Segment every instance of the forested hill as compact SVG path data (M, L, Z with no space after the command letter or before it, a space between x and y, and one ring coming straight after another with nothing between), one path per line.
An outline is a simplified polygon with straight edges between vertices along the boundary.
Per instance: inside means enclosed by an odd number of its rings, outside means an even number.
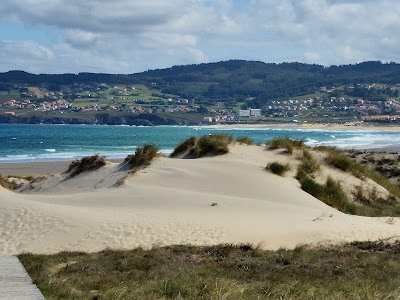
M174 94L191 99L195 99L199 103L209 104L219 101L228 102L250 97L255 98L249 104L255 107L261 107L271 100L285 98L300 95L310 94L320 87L325 86L329 87L360 83L380 83L395 84L400 83L400 64L394 63L382 63L378 61L364 62L359 64L325 67L320 65L297 63L282 63L278 64L239 60L231 60L229 61L194 65L176 66L170 68L153 70L129 75L84 73L74 74L61 74L53 75L45 74L35 75L20 71L12 71L0 74L0 81L3 86L12 83L23 83L39 85L51 85L54 89L58 86L81 83L145 84L165 93Z

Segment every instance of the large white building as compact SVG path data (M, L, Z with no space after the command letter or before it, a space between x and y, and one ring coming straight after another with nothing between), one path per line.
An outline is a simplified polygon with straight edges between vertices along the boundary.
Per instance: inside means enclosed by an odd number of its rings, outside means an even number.
M249 109L247 110L238 110L236 113L236 117L240 118L241 117L257 117L261 116L261 109Z

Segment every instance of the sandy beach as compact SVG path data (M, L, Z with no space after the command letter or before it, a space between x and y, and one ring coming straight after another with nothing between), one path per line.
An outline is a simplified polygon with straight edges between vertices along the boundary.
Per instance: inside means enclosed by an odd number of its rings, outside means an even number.
M215 126L230 127L256 128L279 128L302 129L310 129L333 130L370 130L374 131L378 130L387 131L400 131L400 126L392 126L376 124L366 123L360 123L338 124L321 124L299 123L279 123L275 124L238 124L220 125L216 125ZM210 125L211 126L215 125Z
M294 168L297 161L278 151L266 151L264 147L239 145L233 145L227 155L197 159L173 159L160 156L148 167L127 178L126 167L113 161L100 169L71 178L64 174L54 174L37 181L22 192L16 193L0 187L0 254L15 254L23 252L52 253L67 250L92 252L108 248L122 248L147 247L177 244L208 245L212 244L249 242L262 245L265 249L292 248L300 244L338 243L356 240L375 240L399 237L400 225L396 218L372 218L347 215L330 207L301 190L295 177L295 169L284 178L265 171L267 162L291 160ZM63 169L67 164L42 164L37 169L55 168ZM352 184L360 184L344 174L337 172L332 174ZM14 168L27 173L31 168Z

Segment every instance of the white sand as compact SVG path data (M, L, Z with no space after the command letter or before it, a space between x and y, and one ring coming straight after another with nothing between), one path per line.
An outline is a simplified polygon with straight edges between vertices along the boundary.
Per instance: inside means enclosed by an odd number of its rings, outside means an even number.
M97 251L106 248L120 248L147 247L188 243L196 245L249 242L256 244L262 243L264 248L274 249L312 243L337 243L356 240L373 240L395 238L400 234L400 221L395 218L370 218L346 215L337 211L302 191L292 173L283 178L264 171L265 165L269 162L277 160L284 161L294 159L274 151L267 151L261 146L231 146L231 153L223 156L194 159L182 159L158 158L147 168L130 177L121 187L109 187L125 175L124 170L118 170L119 164L109 164L103 169L78 176L72 179L59 175L44 180L28 193L18 194L0 188L0 254L17 254L22 252L51 253L64 250ZM215 202L218 206L210 206Z

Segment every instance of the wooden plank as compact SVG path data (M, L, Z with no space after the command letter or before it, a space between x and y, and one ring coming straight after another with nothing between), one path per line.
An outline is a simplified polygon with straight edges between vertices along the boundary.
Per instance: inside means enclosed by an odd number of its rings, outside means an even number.
M46 300L36 286L32 282L31 278L22 265L16 256L0 255L0 299L17 300Z

